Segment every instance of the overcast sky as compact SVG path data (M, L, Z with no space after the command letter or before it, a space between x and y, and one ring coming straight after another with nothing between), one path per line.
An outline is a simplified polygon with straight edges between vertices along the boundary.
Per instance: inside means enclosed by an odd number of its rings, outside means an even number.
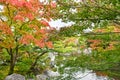
M70 26L75 23L71 22L66 22L68 23L62 22L62 19L59 19L54 21L52 20L49 22L50 26L56 28L58 31L61 27L65 27Z

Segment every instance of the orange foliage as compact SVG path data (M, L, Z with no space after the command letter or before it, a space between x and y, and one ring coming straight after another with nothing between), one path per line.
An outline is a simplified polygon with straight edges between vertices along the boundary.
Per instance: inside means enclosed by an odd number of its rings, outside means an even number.
M108 50L112 50L115 49L115 46L113 45L117 44L117 41L111 41L107 44L109 45L102 46L100 46L102 43L102 39L101 41L99 40L89 40L87 41L91 43L90 46L91 48L95 49L99 49L101 47L105 50L104 51ZM94 32L97 33L102 33L110 31L108 30L110 29L111 32L118 32L119 33L120 32L120 28L117 26L118 27L114 26L110 26L109 28L108 26L108 29L95 29ZM103 48L104 47L106 48Z
M32 24L28 25L31 26L29 27L35 30L39 30L39 27L36 25Z
M17 20L19 20L23 22L24 21L24 17L20 15L16 15L14 18L15 22Z
M53 48L53 46L52 42L48 41L50 42L47 42L45 43L48 48Z
M114 32L120 32L120 28L114 27L113 33Z
M104 76L104 77L108 76L108 74L104 72L97 71L95 72L97 76Z
M40 21L42 25L43 24L45 26L49 26L50 27L49 23L45 20L42 20Z
M22 44L27 44L25 45L32 43L40 47L41 48L45 47L52 48L53 48L52 42L48 41L47 37L49 36L46 36L50 33L49 30L52 29L47 21L51 19L51 12L52 14L54 13L50 11L55 8L56 8L57 5L55 1L51 1L45 5L44 2L40 2L40 0L0 0L0 4L3 4L4 8L4 10L2 16L5 16L8 20L5 21L1 19L0 26L0 34L7 35L12 35L11 37L9 36L11 39L11 41L17 41L13 43L19 42L17 43ZM7 41L3 44L3 45L12 43ZM41 23L40 24L44 26L41 26L37 23L39 22ZM40 21L39 20L39 19L43 19ZM8 39L10 38L6 38L4 39ZM1 45L3 43L2 41Z
M88 40L89 43L91 43L90 46L92 49L97 49L101 43L101 40Z
M12 32L9 26L5 23L0 22L0 31L3 33L1 34L12 35Z
M33 42L34 38L33 35L27 34L25 35L20 39L20 43L25 44L29 44L32 40Z
M114 45L119 43L115 41L112 42L110 42L108 48L107 46L106 50L114 50L115 48L115 46Z

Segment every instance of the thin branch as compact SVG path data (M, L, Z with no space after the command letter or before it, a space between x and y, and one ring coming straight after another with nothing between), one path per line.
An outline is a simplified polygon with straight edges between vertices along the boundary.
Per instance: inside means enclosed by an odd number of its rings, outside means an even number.
M46 53L48 52L46 51L44 51L36 57L35 62L36 64L37 62L37 61L39 58L40 57Z
M100 8L104 10L108 10L116 13L120 13L120 11L118 11L118 10L105 7L97 5L93 6L91 6L84 4L83 6L81 3L81 6L69 5L66 4L61 2L58 0L57 1L58 3L67 8L81 8L85 7L94 8Z
M7 51L9 55L13 55L12 52L13 52L11 48L10 49L6 48Z
M5 48L10 56L11 54L12 56L12 49L10 48L11 49Z
M8 14L9 18L10 16L10 21L11 21L9 26L13 25L12 24L12 18L10 13L9 4L5 5L7 6Z
M79 6L69 5L69 8L81 8L85 7L94 8L101 8L102 9L111 11L115 12L120 13L120 11L114 9L103 7L98 5L94 6L85 5L83 6Z
M30 22L30 20L24 23L20 26L20 31L24 25Z
M27 73L31 73L35 68L36 65L39 58L46 53L48 52L46 51L44 51L36 57L35 60L30 67Z
M102 33L98 32L96 33L94 32L90 33L82 33L82 35L99 35L112 34L116 34L120 33L120 32L100 32Z
M8 54L11 55L9 50L8 49L7 47L6 49Z
M77 20L84 21L91 20L95 21L98 20L120 20L120 19L116 19L104 18L95 18L97 19L93 18L77 18L73 20Z
M101 6L89 6L87 7L94 8L99 8L104 10L113 11L111 12L119 13L120 15L120 11L118 11L118 10L105 7Z
M120 25L120 22L118 21L113 21L115 24Z
M3 22L6 22L1 18L0 16L0 20Z
M34 62L31 67L32 68L36 65L39 58L46 53L48 52L46 51L44 51L36 57Z

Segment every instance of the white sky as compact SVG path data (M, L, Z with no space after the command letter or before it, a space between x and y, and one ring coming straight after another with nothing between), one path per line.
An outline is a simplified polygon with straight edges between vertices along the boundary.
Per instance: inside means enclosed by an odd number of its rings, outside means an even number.
M2 4L1 6L0 4L0 12L2 12L3 8Z
M74 22L66 22L68 23L62 22L62 19L59 19L54 21L52 20L49 22L50 26L56 28L58 31L61 27L65 27L70 26L74 24Z

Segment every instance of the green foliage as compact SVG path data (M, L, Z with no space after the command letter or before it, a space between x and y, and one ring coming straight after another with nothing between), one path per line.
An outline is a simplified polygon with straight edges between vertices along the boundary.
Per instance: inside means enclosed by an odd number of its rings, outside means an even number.
M26 57L22 58L22 59L19 63L18 61L15 68L15 72L26 75L26 73L29 69L32 63L33 62L31 58L27 58Z
M65 43L62 42L64 41L56 41L54 44L54 50L60 53L65 53L74 51L76 49L73 48L74 44L72 43L68 43L70 44L66 46L68 47L65 47Z
M74 52L77 50L78 47L80 50L80 46L82 46L86 45L86 38L82 36L78 37L78 36L74 37L64 37L64 39L63 40L55 41L54 42L54 51L61 53Z
M92 24L94 23L94 28L98 28L103 27L105 28L108 25L112 25L110 24L117 23L119 26L120 14L119 16L120 12L119 10L120 6L120 1L118 0L98 0L100 1L94 0L88 0L77 2L77 3L73 0L72 0L68 2L67 2L63 0L58 0L58 4L61 5L57 8L60 9L60 15L62 15L62 19L65 21L72 21L76 23L71 27L65 28L61 29L61 34L64 34L66 36L75 36L76 32L77 34L82 33L82 30L88 28L88 27L93 28ZM61 16L60 17L61 19Z
M101 71L105 72L103 71L107 72L107 71L109 72L108 75L113 77L117 76L115 77L120 77L119 70L120 72L120 65L119 67L120 63L120 58L119 49L117 49L115 50L103 52L99 52L95 51L91 54L89 55L85 55L83 54L82 56L82 54L74 60L67 60L65 63L64 61L65 65L64 67L69 67L67 66L72 67L80 67L85 68L96 71Z
M87 45L86 41L90 39L102 40L102 42L99 46L102 48L104 46L108 46L110 42L116 40L120 41L120 34L117 33L117 35L111 33L115 26L110 26L115 24L119 25L120 24L119 19L120 21L120 10L119 12L120 6L120 1L118 0L81 0L84 2L79 2L77 3L73 0L57 0L58 4L59 5L55 11L49 11L55 14L49 14L56 17L54 19L61 18L66 22L68 21L72 21L76 23L72 26L61 28L60 31L53 31L53 33L49 34L49 40L52 40L54 44L54 49L49 50L47 47L40 49L39 47L35 46L34 41L32 44L22 44L18 41L26 34L32 34L36 39L40 39L42 38L44 34L40 34L39 36L33 33L38 30L34 29L33 28L37 28L35 26L32 28L29 27L31 23L32 24L38 26L38 27L40 31L43 25L37 20L38 18L36 17L32 20L22 22L18 20L19 21L14 21L10 16L14 17L18 14L14 14L18 11L15 7L8 6L3 9L5 9L5 13L0 13L0 15L4 15L5 16L9 18L6 22L9 27L10 31L12 27L14 27L13 36L3 35L0 31L0 38L5 40L1 43L0 41L0 46L5 48L0 52L4 53L0 56L1 61L5 60L10 59L8 52L10 52L11 46L10 48L11 45L14 53L11 54L15 54L15 51L18 51L19 55L17 54L18 57L17 60L15 68L15 72L17 72L25 75L26 73L29 69L34 60L41 52L46 51L55 51L61 53L67 53L74 52L78 49L80 49L80 46L84 46ZM73 67L82 67L94 70L107 71L108 71L109 75L111 75L120 76L118 71L120 70L120 66L119 68L120 63L119 44L115 44L115 50L111 50L105 51L104 49L100 50L93 51L93 53L89 55L86 55L82 54L78 56L67 57L67 60L63 60L64 57L59 56L57 60L58 62L58 66L61 62L65 64L64 68L68 66ZM41 71L49 66L48 61L49 63L49 59L46 59L46 55L39 58L37 65ZM89 34L85 34L83 33L83 29L89 28L94 28L94 30L100 29L99 30L105 29L104 35L101 35L102 32L95 32L98 33L93 35ZM6 66L0 66L0 79L4 79L2 78L7 75L8 65ZM42 18L46 18L48 15L47 9L45 9L45 14ZM79 44L75 45L75 39L78 39ZM17 50L16 49L19 44L19 51ZM43 63L41 62L45 62L46 66L41 64ZM25 9L25 13L29 13ZM35 77L31 73L30 76ZM7 7L12 9L11 10L7 9ZM28 40L29 39L23 38L26 39L25 41L29 41ZM33 41L34 40L30 40L30 43ZM7 42L9 43L5 44L3 44ZM91 25L94 24L94 27ZM71 10L75 10L75 12L73 11ZM5 70L4 72L1 70ZM39 16L41 15L36 15ZM79 34L80 36L77 35Z
M8 73L8 71L9 67L7 66L1 66L0 64L0 80L4 80Z
M2 49L2 51L0 55L1 55L0 58L0 60L5 61L5 60L9 60L10 58L9 54L7 53L6 49Z

